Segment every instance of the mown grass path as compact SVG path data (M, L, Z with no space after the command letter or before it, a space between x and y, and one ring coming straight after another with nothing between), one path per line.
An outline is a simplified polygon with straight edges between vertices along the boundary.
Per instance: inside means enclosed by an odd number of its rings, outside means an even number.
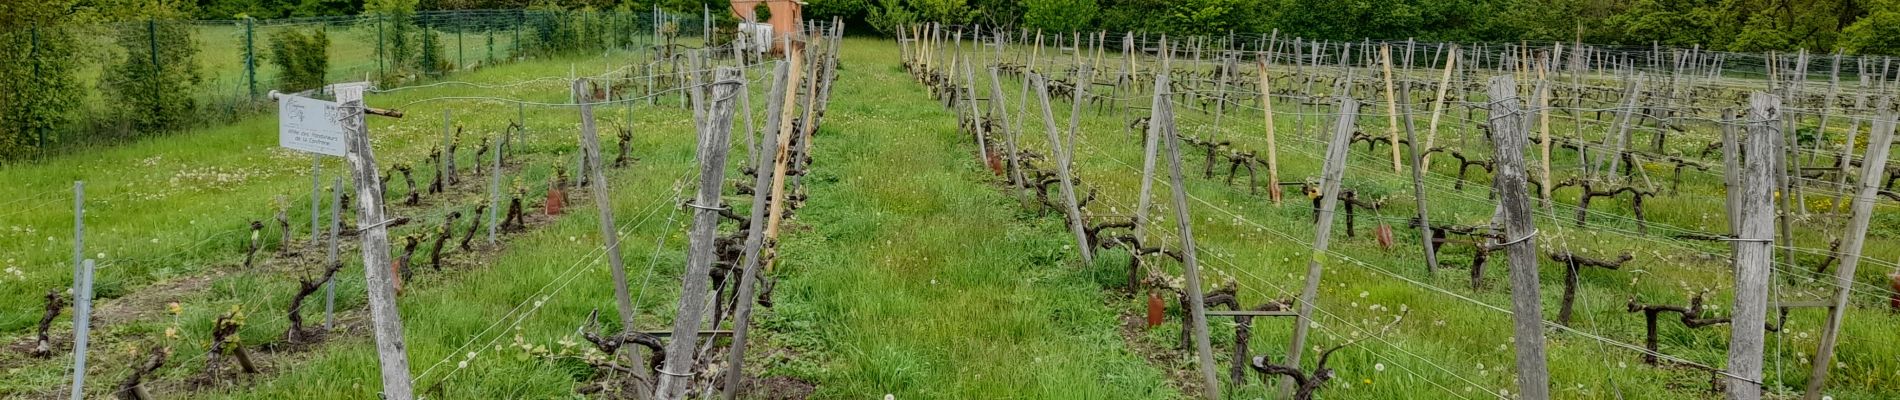
M843 46L843 65L823 133L814 141L816 166L806 178L811 201L797 215L799 226L783 245L774 313L767 325L805 360L774 364L775 373L799 376L818 385L818 398L864 398L891 392L899 398L1164 398L1177 396L1158 371L1127 350L1117 331L1117 314L1106 306L1105 293L1076 265L1072 242L1057 219L1029 216L1002 192L955 129L955 117L926 95L895 63L894 45L854 39Z

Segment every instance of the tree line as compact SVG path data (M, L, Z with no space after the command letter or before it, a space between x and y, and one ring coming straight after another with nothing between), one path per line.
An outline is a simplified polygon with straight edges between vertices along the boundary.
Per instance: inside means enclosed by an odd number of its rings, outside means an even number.
M604 1L611 9L588 4L573 8L554 2L416 0L33 0L0 2L0 52L15 56L0 58L0 165L64 150L181 131L196 126L221 123L270 108L260 93L274 89L292 91L312 89L329 81L332 34L325 24L291 25L264 31L251 29L256 20L310 16L345 16L334 20L353 25L357 15L374 16L375 26L355 35L374 44L377 80L391 86L419 79L434 79L467 65L456 65L445 46L464 32L488 50L473 60L483 66L496 62L494 28L512 25L519 40L502 49L504 59L630 46L632 37L616 34L639 24L645 10L657 5L678 14L697 16L709 0L668 0L642 5ZM239 55L248 60L242 70L206 71L204 54ZM516 6L519 17L457 12L449 6L472 8ZM257 71L268 69L276 76L275 80L259 80ZM214 88L210 79L221 74L227 81ZM718 25L731 26L729 15ZM368 47L358 42L343 46Z
M806 16L813 19L844 18L860 33L890 34L894 26L923 21L1017 27L1054 32L1100 31L1165 33L1179 35L1240 33L1265 34L1277 29L1284 35L1333 40L1413 38L1438 41L1577 41L1599 44L1694 46L1723 51L1754 52L1805 49L1817 52L1840 51L1853 54L1900 55L1900 0L1392 0L1370 1L1307 0L807 0ZM54 0L50 2L110 7L117 3L175 3L196 19L271 18L357 14L383 0ZM728 0L411 0L419 10L497 9L548 7L607 10L622 7L639 11L656 7L682 12L695 12L705 7L722 13Z
M1815 52L1841 51L1852 54L1900 54L1900 0L1394 0L1372 1L1294 0L812 0L806 12L811 19L838 16L864 23L884 34L905 23L926 21L1020 27L1051 32L1097 31L1166 33L1178 35L1265 34L1278 30L1281 35L1334 40L1415 38L1436 41L1579 41L1596 44L1695 46L1720 51L1757 52L1805 49Z
M1370 1L1308 0L806 0L806 19L843 18L855 33L887 35L912 22L936 22L1030 29L1051 33L1108 31L1184 35L1266 34L1333 40L1413 38L1426 41L1579 41L1593 44L1686 47L1742 52L1806 50L1817 53L1900 55L1900 0L1392 0ZM13 159L55 143L72 142L67 133L104 131L145 132L177 130L188 125L200 108L187 93L206 77L198 70L191 28L166 21L263 19L371 14L399 17L429 10L511 9L639 12L657 8L688 15L709 9L722 27L732 21L727 0L0 0L0 52L17 56L0 59L0 160ZM271 50L259 56L259 64L281 64L286 71L307 70L315 76L285 82L306 86L323 80L317 58L296 56L291 48L321 54L327 37L258 37ZM447 66L429 55L436 40L431 29L410 30L398 23L386 52L403 65L412 46L422 49L418 69L432 77ZM116 100L110 126L75 126L89 90ZM559 43L586 42L572 32L600 31L579 27L535 29L537 49L579 48ZM78 76L88 65L102 67L101 82L88 82ZM115 43L124 51L98 51L103 43ZM556 28L563 17L544 20Z

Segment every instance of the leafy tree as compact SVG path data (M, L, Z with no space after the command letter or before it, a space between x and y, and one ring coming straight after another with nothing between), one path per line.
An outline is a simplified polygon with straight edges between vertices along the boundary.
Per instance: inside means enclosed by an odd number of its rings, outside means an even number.
M1166 32L1177 34L1210 35L1224 35L1230 31L1241 32L1252 32L1256 22L1251 16L1251 9L1257 9L1258 5L1250 1L1240 0L1184 0L1175 2L1161 17Z
M902 0L878 0L878 5L870 9L866 19L877 31L887 34L894 34L899 30L910 24L920 21L920 17L908 7L903 4Z
M290 17L334 16L355 14L363 8L360 0L297 0L295 5L289 7L285 16Z
M916 12L920 20L952 24L962 24L971 21L974 14L967 4L967 0L907 0L909 4Z
M118 24L114 30L115 41L124 51L123 56L106 67L102 85L113 98L118 112L135 133L148 133L179 130L195 121L198 110L193 88L203 80L197 58L199 51L193 37L193 27L188 24L171 21L148 20L142 23L132 22Z
M991 27L1016 26L1021 25L1023 17L1026 12L1026 6L1024 1L1011 0L971 0L969 4L970 12L974 15L971 22L982 25L987 29ZM1092 0L1089 2L1094 3L1099 0Z
M1098 29L1114 32L1139 32L1166 33L1171 31L1164 29L1160 19L1154 17L1160 15L1167 10L1172 1L1164 0L1101 0Z
M1892 55L1900 54L1900 1L1890 0L1882 0L1873 2L1867 15L1855 21L1841 32L1840 47L1845 51L1860 54L1869 54Z
M75 74L81 67L80 57L65 56L80 50L73 22L81 17L72 14L74 0L45 0L41 1L0 2L0 51L13 57L0 57L0 160L15 159L31 154L34 148L42 145L41 138L48 145L61 141L58 129L72 122L83 94Z
M1023 22L1026 27L1051 32L1075 32L1092 29L1095 25L1093 20L1098 10L1096 0L1027 0L1022 3L1024 7Z
M328 66L328 47L330 43L324 31L318 28L309 34L296 30L286 30L275 33L271 36L268 61L282 70L280 89L293 92L312 89L325 85Z
M1497 31L1491 38L1513 38L1523 40L1598 43L1618 43L1611 39L1620 36L1618 29L1604 21L1617 12L1612 3L1589 0L1523 0L1519 5L1500 4L1491 23L1491 28Z
M365 13L376 18L377 30L374 34L379 35L375 38L378 45L379 57L385 65L385 73L384 80L389 80L402 75L414 58L413 49L409 34L414 28L414 17L419 0L368 0L365 4Z
M417 59L418 68L429 77L440 77L453 68L452 64L445 58L440 36L436 30L431 28L422 28L418 35L417 41L420 45L421 52Z

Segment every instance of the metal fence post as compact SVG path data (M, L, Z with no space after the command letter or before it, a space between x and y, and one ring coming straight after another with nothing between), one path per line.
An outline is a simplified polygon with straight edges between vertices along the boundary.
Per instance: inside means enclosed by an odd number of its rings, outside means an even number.
M85 372L85 357L89 331L91 260L84 260L84 181L75 181L73 186L74 200L74 281L72 290L75 304L74 314L75 356L74 382L72 386L71 396L73 400L83 399L83 392Z
M80 277L80 271L77 269L82 261L84 253L84 181L75 181L73 189L74 193L74 240L73 259L75 267L75 283Z
M32 85L36 86L40 84L40 59L38 54L39 48L39 27L36 25L31 28L31 38L30 51L33 67ZM45 130L42 125L33 127L37 134L36 147L39 158L43 160L45 153ZM26 102L27 109L25 115L35 115L32 109L32 102Z
M256 80L254 33L254 26L255 18L247 17L245 21L245 62L246 74L248 85L248 93L254 101L257 93Z
M163 114L162 109L164 101L155 101L161 97L159 91L161 86L157 83L162 79L162 68L159 61L159 56L156 37L156 24L155 19L148 19L148 40L153 73L151 81L146 83L151 87L153 103L154 118L157 118Z
M340 234L340 211L343 206L341 199L344 188L342 175L338 175L333 186L331 200L330 225L325 267L338 263L338 257ZM336 286L336 279L329 279L326 285L324 330L329 331L333 328Z
M376 54L377 58L377 76L379 79L385 75L384 55L386 51L384 41L383 23L384 17L380 14L376 16L377 36Z
M86 375L86 364L89 335L91 305L93 296L94 260L86 258L81 264L76 266L75 273L78 278L75 282L73 290L74 302L74 375L71 396L72 400L84 400L84 379Z
M321 180L321 167L322 155L318 154L313 154L312 169L311 167L312 180L311 203L310 207L311 211L310 222L311 229L310 233L313 244L316 244L320 238L321 190L320 184ZM284 232L287 237L289 232Z
M507 133L492 138L490 147L493 154L493 161L491 172L490 206L487 211L487 239L490 246L497 245L497 226L496 221L502 207L500 202L501 184L504 173L501 162L502 156L502 145Z

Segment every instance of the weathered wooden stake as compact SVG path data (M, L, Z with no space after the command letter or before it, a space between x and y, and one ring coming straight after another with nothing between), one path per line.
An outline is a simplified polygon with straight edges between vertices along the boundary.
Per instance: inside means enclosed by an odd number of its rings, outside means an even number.
M1185 279L1184 284L1188 299L1199 368L1204 381L1203 386L1205 399L1221 399L1217 367L1214 363L1202 290L1202 281L1198 265L1192 230L1192 219L1187 208L1187 196L1182 169L1179 138L1169 133L1166 139L1169 153L1171 188L1175 217L1181 238L1181 248ZM1165 95L1167 79L1165 75L1159 75L1157 81L1156 108L1162 119L1151 121L1153 125L1167 126L1161 132L1173 132L1172 125L1171 103L1167 102ZM1042 98L1046 105L1047 98L1045 92Z
M487 211L487 241L491 247L498 243L497 235L498 229L497 219L502 211L501 194L502 179L505 174L502 168L502 157L501 146L505 143L506 137L515 127L511 126L501 134L492 139L491 147L493 154L491 173L490 207Z
M1452 45L1445 57L1445 66L1437 87L1437 95L1432 106L1432 115L1428 124L1427 133L1424 144L1425 155L1419 169L1428 170L1431 163L1431 156L1430 151L1433 146L1440 121L1443 114L1447 93L1451 86L1450 81L1459 50L1458 45Z
M772 203L768 211L767 223L765 227L765 240L769 243L776 240L779 227L783 219L785 207L785 184L788 166L791 160L790 145L795 130L793 122L797 112L796 101L797 89L803 76L800 71L803 65L803 46L791 46L788 38L786 57L789 63L783 97L774 100L780 102L780 114L778 118L778 141L780 145L775 155L774 162L771 193ZM767 262L764 270L768 273L774 270L775 262ZM919 51L929 51L927 47ZM928 55L924 60L928 62Z
M1819 400L1825 386L1845 312L1848 307L1848 299L1869 226L1876 195L1880 189L1878 177L1885 176L1885 170L1896 124L1896 115L1882 106L1879 117L1874 120L1866 155L1862 162L1863 170L1852 199L1852 215L1849 228L1841 244L1842 258L1834 280L1838 290L1834 294L1827 324L1822 334L1820 346L1814 358L1813 367L1804 398L1810 400Z
M1539 146L1540 154L1540 174L1539 197L1548 212L1554 213L1554 207L1555 201L1551 194L1553 183L1551 162L1553 143L1553 139L1551 135L1549 106L1550 102L1550 82L1548 78L1548 72L1551 67L1549 61L1539 60L1537 70L1538 80L1536 93L1538 112L1540 142ZM1559 51L1563 48L1559 45Z
M1336 99L1338 116L1322 167L1320 208L1316 211L1317 223L1313 249L1308 261L1304 284L1299 301L1298 315L1284 365L1290 368L1300 369L1300 361L1305 350L1308 330L1313 323L1311 317L1316 305L1318 290L1324 266L1328 259L1328 247L1334 212L1338 199L1352 134L1356 128L1356 119L1361 105L1358 101L1346 96L1340 96ZM1282 378L1280 388L1282 396L1290 396L1296 387L1291 378Z
M1266 159L1268 175L1268 187L1270 200L1277 206L1281 203L1283 192L1279 184L1276 136L1276 129L1272 101L1273 95L1269 85L1271 81L1268 70L1269 62L1268 58L1263 58L1258 62L1260 93L1261 91L1266 140Z
M728 365L723 395L726 400L736 399L744 374L744 354L746 350L752 308L755 303L755 287L758 279L759 259L764 243L764 226L768 203L778 201L770 197L770 186L774 177L768 169L763 168L777 152L779 146L776 135L762 135L759 149L754 154L756 168L752 203L749 216L749 230L745 244L741 264L743 272L734 302L736 307L733 325L732 347L728 354ZM779 60L774 70L774 84L773 93L780 93L786 89L788 63ZM774 126L783 103L775 101L768 108L767 126ZM774 100L781 100L781 96L773 96Z
M1398 112L1397 99L1395 95L1392 62L1389 45L1382 44L1379 49L1380 60L1383 71L1385 96L1387 100L1387 132L1391 150L1392 165L1394 173L1402 172L1403 165L1399 145Z
M1169 104L1171 93L1169 79L1165 76L1170 70L1168 60L1164 54L1162 61L1162 67L1156 74L1154 89L1155 93L1151 108L1151 115L1148 128L1145 133L1143 166L1136 217L1135 237L1139 240L1147 240L1147 226L1150 221L1149 215L1152 208L1152 184L1159 143L1161 135L1174 135L1173 131L1167 130L1156 120L1166 117L1161 114L1162 107ZM1165 35L1159 47L1162 53L1168 52Z
M1405 114L1403 121L1407 144L1410 154L1411 162L1414 167L1411 172L1420 235L1426 261L1426 269L1428 276L1433 276L1438 265L1433 232L1428 211L1427 193L1422 179L1426 172L1423 165L1423 150L1420 148L1411 112L1410 86L1408 85L1400 94ZM1394 148L1398 147L1395 141Z
M709 273L717 257L713 254L719 220L720 198L724 181L729 135L731 129L737 90L744 90L743 81L737 81L738 72L735 68L723 67L716 70L711 98L701 100L711 104L705 124L700 129L697 159L701 161L698 195L688 207L694 208L694 224L689 236L688 266L683 275L683 287L665 362L659 373L659 381L655 391L655 398L673 400L685 398L691 386L696 357L695 348L699 328L706 310L706 296L709 289ZM693 90L694 97L701 97L698 90Z
M1631 121L1636 111L1638 96L1642 87L1643 73L1638 73L1629 80L1624 95L1623 105L1618 114L1616 132L1611 136L1605 138L1606 142L1614 139L1614 146L1610 152L1600 152L1596 163L1599 169L1594 173L1616 180L1616 173L1622 160L1622 156L1627 149ZM1608 169L1602 169L1601 165L1607 161Z
M342 191L344 190L342 177L338 175L335 180L332 192L332 197L330 219L330 229L325 265L333 265L339 262L340 218L340 211L342 207ZM325 296L325 308L324 331L333 329L334 317L336 283L334 279L330 279L326 281Z
M1784 155L1774 146L1781 133L1781 98L1767 93L1751 93L1746 136L1742 140L1742 159L1739 232L1733 242L1735 249L1735 288L1732 309L1732 326L1744 328L1732 329L1728 355L1727 398L1731 400L1758 400L1761 396L1762 361L1765 343L1763 330L1753 328L1765 326L1768 300L1767 293L1773 260L1774 220L1774 170L1778 159Z
M962 63L965 86L965 100L977 146L980 163L987 167L990 159L990 151L987 141L987 125L977 107L974 73L970 56L965 56Z
M1017 133L1010 121L1009 115L1009 108L1000 83L1000 76L997 67L992 66L988 68L990 77L990 93L992 100L992 114L1001 120L997 126L1003 130L1005 142L1006 159L1008 163L1008 175L1011 185L1011 194L1020 200L1023 196L1022 191L1026 185L1019 158L1019 152L1017 142Z
M580 146L587 171L591 176L593 187L590 191L599 214L598 224L611 271L620 320L623 327L631 327L634 322L634 307L621 254L618 250L619 235L613 212L609 186L605 176L593 110L592 91L587 88L588 79L578 79L572 82L572 92L579 105L581 128Z
M1084 218L1078 206L1070 165L1069 152L1065 148L1065 142L1058 134L1058 130L1051 110L1046 79L1041 74L1031 73L1030 77L1036 87L1051 151L1057 163L1061 190L1064 197L1068 224L1077 241L1077 246L1084 265L1093 265L1093 255L1087 237Z
M1488 84L1491 135L1496 149L1496 169L1494 185L1499 194L1501 211L1505 220L1503 233L1509 241L1497 244L1507 250L1510 266L1518 387L1518 396L1527 399L1549 399L1549 377L1543 337L1543 324L1536 247L1533 243L1536 232L1532 210L1526 191L1527 182L1523 152L1527 139L1523 129L1525 117L1517 93L1516 81L1509 75L1492 77Z
M386 266L390 265L388 235L380 173L374 155L366 125L362 86L337 88L337 97L344 112L342 124L347 137L346 159L351 166L358 207L358 226L361 250L364 262L373 333L377 347L383 392L379 394L387 400L408 400L414 398L401 321L395 298L395 288Z

